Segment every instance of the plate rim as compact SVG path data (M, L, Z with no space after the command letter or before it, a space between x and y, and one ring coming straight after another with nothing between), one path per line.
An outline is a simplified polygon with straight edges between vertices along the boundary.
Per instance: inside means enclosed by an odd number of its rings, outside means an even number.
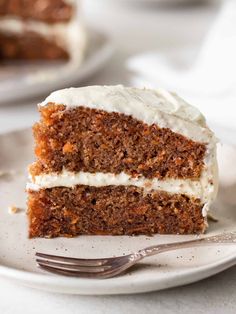
M205 265L194 267L191 270L178 273L172 273L165 279L156 278L134 281L121 281L122 276L108 279L91 279L61 276L45 273L36 273L17 269L3 265L0 265L0 276L15 281L20 282L22 285L42 290L66 294L89 295L104 295L127 294L132 294L163 290L196 282L217 274L231 267L236 266L236 251L221 259ZM181 283L179 281L181 277Z

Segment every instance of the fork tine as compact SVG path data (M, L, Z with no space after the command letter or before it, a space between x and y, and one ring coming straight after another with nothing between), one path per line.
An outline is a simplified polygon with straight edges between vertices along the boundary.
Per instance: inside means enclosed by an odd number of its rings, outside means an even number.
M39 265L41 268L47 271L52 273L61 275L65 276L86 278L93 277L94 279L95 275L97 277L101 277L97 274L99 273L88 273L77 272L73 271L63 270L59 268L52 267L43 265Z
M53 266L44 265L40 263L37 264L42 268L42 269L55 274L59 274L65 276L75 277L86 278L93 278L104 279L113 277L129 268L130 267L124 267L124 265L122 265L118 267L117 266L108 270L104 270L97 272L86 272L75 270L70 270L57 267Z
M108 270L111 268L111 265L106 266L79 266L76 264L70 264L66 263L56 262L40 259L36 259L36 262L41 266L49 266L58 268L66 270L76 271L85 272L92 272L94 273L103 271Z
M105 258L90 259L76 258L66 257L48 254L37 252L36 252L35 256L41 259L43 259L49 261L62 262L79 266L91 266L89 267L99 266L108 265L114 261L118 262L120 260L125 258L125 256L121 256ZM127 257L130 255L126 255Z
M92 266L90 267L97 266L101 266L107 263L108 260L112 260L115 258L110 258L92 259L84 259L67 257L59 256L48 254L38 252L34 255L37 257L48 260L53 261L59 261L71 264L75 264L79 266Z
M39 267L47 271L57 274L74 277L92 278L96 278L103 279L112 277L122 272L128 268L133 264L130 258L133 254L109 258L95 259L82 259L66 257L36 252L36 261Z

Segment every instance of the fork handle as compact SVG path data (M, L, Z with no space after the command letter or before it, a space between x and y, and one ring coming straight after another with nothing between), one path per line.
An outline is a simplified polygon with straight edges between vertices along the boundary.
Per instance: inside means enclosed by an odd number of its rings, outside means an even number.
M218 235L202 238L188 241L163 244L151 246L146 248L139 251L138 250L138 254L140 258L141 259L145 257L168 251L180 249L185 248L191 248L201 246L217 245L226 244L232 244L236 245L236 231L234 232L226 233Z

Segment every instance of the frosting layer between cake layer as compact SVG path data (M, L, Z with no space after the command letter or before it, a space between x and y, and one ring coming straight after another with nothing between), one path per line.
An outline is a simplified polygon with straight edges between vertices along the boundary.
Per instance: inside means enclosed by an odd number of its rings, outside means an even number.
M125 186L134 186L142 188L148 193L152 190L160 190L175 194L183 194L201 199L203 203L209 202L214 198L215 190L214 185L209 183L207 177L203 175L200 180L196 181L188 179L172 179L158 180L157 178L153 179L148 179L142 176L136 177L132 177L123 172L119 174L97 172L97 173L82 172L75 173L64 170L60 173L42 174L34 177L27 186L27 189L36 191L41 189L57 187L68 187L72 188L78 185L85 185L98 187L111 185L118 186L118 185Z

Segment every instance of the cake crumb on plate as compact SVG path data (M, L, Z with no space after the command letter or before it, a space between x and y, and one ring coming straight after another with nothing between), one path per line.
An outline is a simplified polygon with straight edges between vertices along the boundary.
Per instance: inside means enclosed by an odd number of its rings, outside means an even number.
M8 207L8 212L11 214L15 214L20 212L22 210L20 208L14 205L12 205Z

